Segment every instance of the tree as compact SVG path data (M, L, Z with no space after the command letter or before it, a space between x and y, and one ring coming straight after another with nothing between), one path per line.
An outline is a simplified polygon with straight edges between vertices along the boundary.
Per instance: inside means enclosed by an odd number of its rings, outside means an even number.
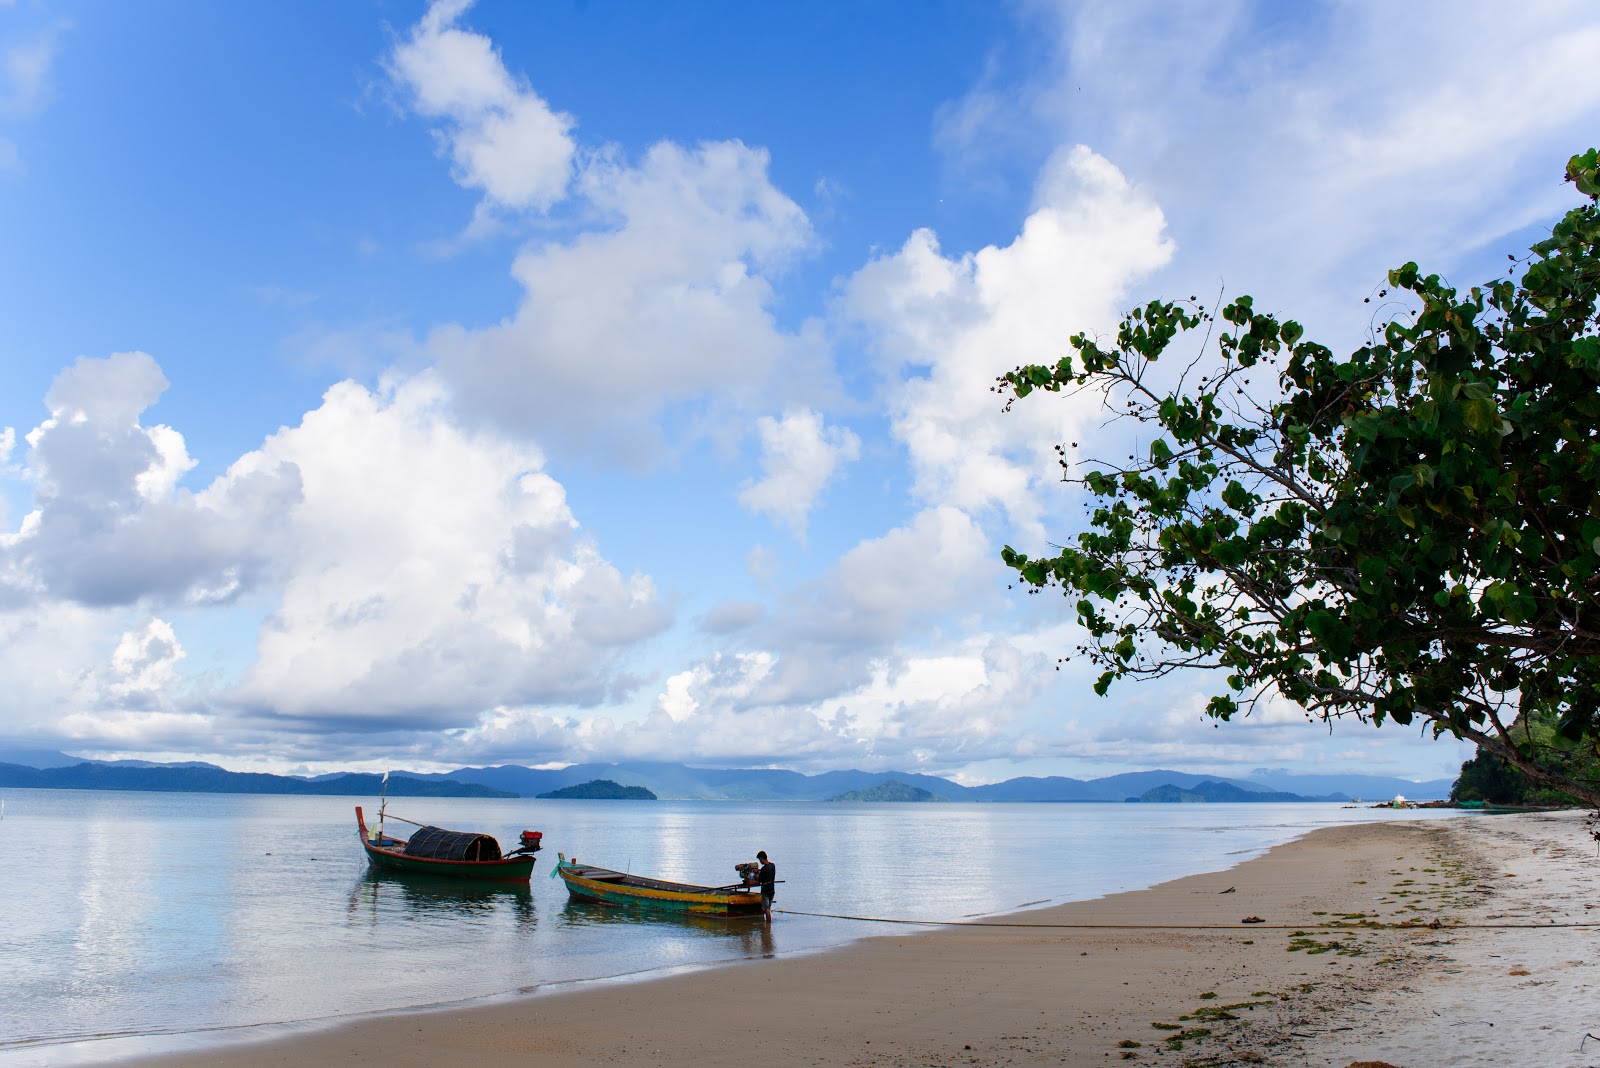
M1504 759L1481 748L1472 758L1462 764L1459 776L1452 786L1450 797L1452 801L1481 801L1510 805L1559 805L1575 803L1573 797L1560 791L1535 783ZM1526 723L1519 722L1518 729L1529 733L1534 746L1547 757L1548 765L1569 777L1580 781L1600 778L1600 761L1594 751L1561 746L1555 736L1557 725L1548 715L1539 714Z
M1103 391L1106 407L1154 437L1146 457L1077 463L1061 445L1063 479L1088 493L1087 527L1055 555L1033 558L1007 546L1002 556L1034 594L1053 586L1072 599L1087 636L1079 652L1102 670L1094 689L1103 696L1114 681L1198 668L1226 674L1206 713L1225 721L1276 693L1324 721L1349 716L1374 725L1408 723L1475 742L1534 781L1600 806L1600 780L1572 778L1559 749L1596 750L1600 727L1600 277L1600 174L1594 149L1569 161L1566 177L1585 198L1501 278L1462 294L1411 262L1389 273L1389 287L1413 303L1344 360L1304 337L1301 325L1258 312L1243 295L1214 315L1196 302L1153 302L1128 314L1110 345L1079 333L1056 365L1019 366L997 380L1009 406L1037 391ZM1159 387L1155 365L1182 339L1192 346L1172 388ZM1556 726L1542 742L1526 726L1542 716Z

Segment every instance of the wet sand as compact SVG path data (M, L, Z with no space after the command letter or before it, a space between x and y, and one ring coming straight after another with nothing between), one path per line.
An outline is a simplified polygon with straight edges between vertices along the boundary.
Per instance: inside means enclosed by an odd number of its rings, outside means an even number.
M332 1026L126 1063L247 1068L295 1065L478 1066L495 1061L565 1066L605 1064L734 1065L1309 1065L1342 1067L1363 1059L1411 1068L1435 1065L1600 1064L1595 1040L1578 1052L1585 1031L1600 1033L1600 931L1556 925L1591 921L1585 906L1598 862L1579 813L1365 824L1322 829L1227 871L1188 877L1146 890L1022 913L990 925L965 925L876 937L823 953L725 965L643 982L587 984L484 1004L365 1017ZM1485 924L1543 925L1550 930L1483 928Z

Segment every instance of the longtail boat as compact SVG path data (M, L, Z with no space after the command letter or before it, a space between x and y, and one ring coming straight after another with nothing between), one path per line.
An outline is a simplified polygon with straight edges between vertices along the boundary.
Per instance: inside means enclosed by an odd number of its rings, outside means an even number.
M740 883L719 887L709 887L654 879L581 863L558 853L558 865L551 875L559 875L565 883L572 898L604 904L718 916L745 916L760 915L762 908L759 887Z
M486 834L446 830L387 814L383 819L396 819L419 828L405 840L385 833L382 824L369 828L365 821L362 806L355 809L361 844L372 867L385 870L431 874L471 880L528 882L536 859L532 854L542 848L542 832L522 831L520 848L503 855L498 840Z

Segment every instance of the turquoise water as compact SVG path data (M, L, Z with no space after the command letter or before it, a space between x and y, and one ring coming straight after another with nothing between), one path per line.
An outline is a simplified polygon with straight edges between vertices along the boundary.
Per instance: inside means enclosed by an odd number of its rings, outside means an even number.
M489 997L567 983L818 949L889 930L887 926L791 914L814 911L896 919L951 920L1100 895L1230 866L1318 825L1451 815L1443 810L1397 813L1328 805L845 804L405 799L389 810L415 820L494 834L508 848L522 828L543 830L545 846L530 887L480 887L369 872L357 842L351 798L7 790L0 828L0 1068L87 1062L201 1040L250 1036L249 1028ZM734 882L733 866L765 848L782 877L776 922L652 919L569 902L562 883L547 878L557 850L600 865L704 884Z

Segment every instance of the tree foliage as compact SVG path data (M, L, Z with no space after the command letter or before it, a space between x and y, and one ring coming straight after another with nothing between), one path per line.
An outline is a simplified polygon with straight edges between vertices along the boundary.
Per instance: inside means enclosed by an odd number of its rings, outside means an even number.
M1562 805L1575 803L1578 799L1560 790L1535 782L1502 757L1481 748L1472 758L1462 764L1459 776L1452 786L1450 797L1455 801L1480 801L1509 805ZM1525 723L1519 721L1518 731L1525 729L1530 736L1527 740L1549 767L1579 782L1600 780L1600 757L1590 748L1564 746L1557 736L1556 724L1549 716L1540 714Z
M1462 293L1410 262L1388 274L1389 288L1409 306L1343 360L1242 295L1214 314L1195 302L1153 302L1126 315L1112 343L1077 334L1059 363L1018 367L998 380L1010 404L1037 391L1104 390L1106 406L1153 436L1146 454L1124 462L1074 461L1062 447L1064 477L1090 495L1087 527L1055 555L1033 558L1006 546L1003 558L1034 591L1058 586L1075 604L1088 637L1080 651L1101 669L1096 692L1125 677L1148 678L1187 668L1215 669L1226 676L1207 713L1224 721L1277 692L1317 717L1411 724L1476 742L1535 781L1600 805L1600 781L1573 781L1550 747L1594 750L1600 736L1600 211L1596 151L1573 157L1566 176L1585 198L1501 278ZM1159 387L1155 366L1182 342L1191 342L1175 387ZM1536 740L1525 725L1540 717L1555 725L1548 740Z

